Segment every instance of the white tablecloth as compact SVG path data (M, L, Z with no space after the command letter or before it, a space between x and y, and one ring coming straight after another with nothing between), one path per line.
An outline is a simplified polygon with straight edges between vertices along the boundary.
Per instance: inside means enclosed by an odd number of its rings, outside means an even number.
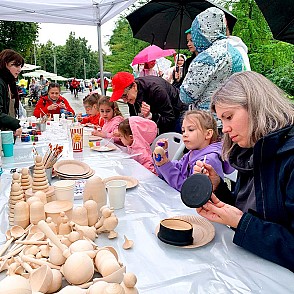
M202 247L191 249L186 249L165 244L159 240L155 234L155 230L161 219L181 215L197 215L196 211L183 205L179 192L170 187L163 181L132 159L128 159L126 154L121 151L101 152L91 151L87 146L83 152L72 154L71 149L66 146L64 158L73 158L83 161L96 171L96 175L104 178L115 175L124 175L131 176L139 180L139 186L127 190L125 208L114 211L120 221L116 230L119 235L116 239L108 240L107 235L100 235L96 241L99 246L110 245L116 248L121 262L126 266L127 272L134 272L138 278L137 287L140 293L164 294L209 293L294 293L293 273L286 269L256 256L233 244L232 241L234 232L228 227L218 224L213 224L216 231L215 238L208 244ZM27 166L32 165L31 145L24 149L23 143L18 143L15 147L15 159L4 159L4 168L5 172L2 176L3 191L0 202L1 222L1 236L3 241L5 231L7 227L7 218L9 190L11 177L9 173L10 168ZM122 249L125 235L134 242L134 247L129 250ZM46 150L45 145L41 142L36 146L41 152ZM77 205L82 200L76 200Z

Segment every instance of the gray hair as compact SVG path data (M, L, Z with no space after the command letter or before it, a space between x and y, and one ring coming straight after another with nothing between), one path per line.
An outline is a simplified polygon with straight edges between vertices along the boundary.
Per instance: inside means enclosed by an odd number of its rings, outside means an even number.
M280 129L286 126L294 124L294 105L286 96L284 92L269 80L262 75L258 73L250 71L246 71L233 74L228 80L214 92L211 101L211 110L216 113L216 105L222 105L226 104L240 106L244 107L248 111L249 121L249 126L248 139L252 147L262 137L272 132ZM233 143L228 134L224 134L223 154L226 159L233 145Z

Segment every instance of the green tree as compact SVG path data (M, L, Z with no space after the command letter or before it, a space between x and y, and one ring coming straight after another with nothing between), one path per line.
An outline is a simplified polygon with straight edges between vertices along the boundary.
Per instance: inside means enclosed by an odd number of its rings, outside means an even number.
M5 21L0 21L0 52L4 49L12 49L20 53L25 59L29 57L33 48L33 44L37 38L38 30L38 24L36 23L19 22Z
M293 95L294 90L293 75L294 67L293 63L294 57L294 45L274 40L269 27L255 1L253 0L239 0L238 2L230 1L223 2L227 7L232 6L232 12L238 19L233 31L233 35L239 36L248 47L248 53L252 70L261 73L270 79L290 95Z
M117 22L114 30L112 35L109 40L108 44L110 48L111 55L105 57L105 70L115 73L119 71L127 71L132 72L130 65L135 55L144 48L149 45L147 42L142 41L133 38L133 34L128 22L125 18L120 18Z

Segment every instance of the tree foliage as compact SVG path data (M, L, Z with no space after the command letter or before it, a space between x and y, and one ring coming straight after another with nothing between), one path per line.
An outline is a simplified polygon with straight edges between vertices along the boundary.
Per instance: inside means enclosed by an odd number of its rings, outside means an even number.
M109 71L115 73L119 71L127 71L132 72L130 65L135 55L144 48L149 45L148 43L134 38L133 37L132 31L127 20L125 18L121 18L117 21L116 26L110 39L108 43L111 53L112 54L106 57L105 68Z
M36 40L38 31L38 24L34 23L20 22L4 21L0 21L0 52L4 49L12 49L18 52L26 59L30 55L33 48L32 44Z
M227 7L232 6L232 12L238 19L233 31L233 35L239 36L248 47L248 53L252 70L261 73L270 79L290 95L293 95L294 91L293 75L294 67L293 63L294 57L294 45L279 41L273 39L272 34L268 25L256 3L254 0L241 0L237 1L221 1L223 5Z

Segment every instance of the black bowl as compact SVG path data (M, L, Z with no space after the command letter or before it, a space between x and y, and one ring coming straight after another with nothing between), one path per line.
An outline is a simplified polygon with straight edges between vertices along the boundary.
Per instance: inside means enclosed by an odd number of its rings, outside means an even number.
M184 246L191 245L193 242L193 228L192 224L184 220L173 218L169 218L161 221L160 224L158 235L157 235L160 240L165 243L178 246Z
M194 174L192 175L188 178L186 180L183 184L181 190L181 198L184 204L189 207L193 208L197 208L203 206L210 199L212 192L212 184L208 176L198 173L199 174Z

